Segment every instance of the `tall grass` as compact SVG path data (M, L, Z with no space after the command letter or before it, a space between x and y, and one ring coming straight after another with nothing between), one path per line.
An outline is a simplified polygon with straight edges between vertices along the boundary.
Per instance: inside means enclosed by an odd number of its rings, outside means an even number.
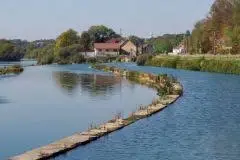
M182 69L198 71L211 72L225 73L232 74L240 74L240 60L237 58L233 58L225 57L227 58L221 57L222 58L216 57L205 57L201 56L195 57L189 56L156 56L146 61L145 65L161 67L166 67L171 68Z

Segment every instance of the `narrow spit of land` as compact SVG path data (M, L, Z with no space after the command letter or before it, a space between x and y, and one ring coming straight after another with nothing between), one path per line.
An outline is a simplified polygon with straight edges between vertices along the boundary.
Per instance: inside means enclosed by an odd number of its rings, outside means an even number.
M103 65L98 65L93 67L96 69L114 73L117 76L123 76L132 81L154 88L158 91L159 98L153 100L152 104L145 106L140 106L138 110L132 113L129 117L125 118L118 116L111 120L106 123L99 126L93 127L85 132L77 133L69 137L64 138L60 140L45 146L29 151L17 156L9 158L9 160L41 160L51 158L67 152L79 146L84 145L112 132L116 131L125 127L139 120L150 116L160 111L169 105L173 103L182 95L183 89L180 83L176 81L176 79L169 77L165 75L156 75L138 72L136 71L131 71L120 69L115 67L111 67Z
M3 67L5 68L0 68L0 75L11 74L15 74L23 72L24 69L19 65L13 65L15 66Z

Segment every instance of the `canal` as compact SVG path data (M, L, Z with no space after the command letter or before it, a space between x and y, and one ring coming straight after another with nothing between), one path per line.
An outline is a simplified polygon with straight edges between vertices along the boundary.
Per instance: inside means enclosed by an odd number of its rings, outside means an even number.
M25 151L45 145L62 138L66 136L70 136L76 132L87 130L90 126L94 126L108 121L118 114L122 114L123 116L127 116L131 113L136 110L139 105L146 105L152 102L153 97L156 97L156 92L152 89L133 83L121 78L113 76L112 74L94 70L89 67L89 65L84 64L80 65L68 65L60 66L56 65L44 66L33 66L25 67L23 73L16 75L8 75L0 76L0 149L0 159L5 160L11 156L23 153Z
M166 73L177 77L184 87L184 94L178 101L161 112L147 119L142 120L126 128L85 146L79 148L54 159L58 160L124 160L128 159L135 160L157 160L161 159L178 160L204 160L239 160L240 156L240 80L240 76L234 75L219 74L188 71L153 67L142 67L129 63L127 64L118 64L119 67L158 74L159 73ZM148 96L148 93L142 93L142 95ZM139 98L135 99L136 102Z

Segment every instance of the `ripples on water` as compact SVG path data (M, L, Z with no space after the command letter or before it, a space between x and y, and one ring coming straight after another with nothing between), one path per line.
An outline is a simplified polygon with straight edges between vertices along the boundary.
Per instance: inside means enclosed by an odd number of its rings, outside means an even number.
M239 160L240 158L240 95L240 76L210 73L206 73L163 68L151 67L140 67L133 64L119 64L120 67L158 74L159 73L166 73L177 77L184 86L184 96L174 104L170 106L158 114L146 119L140 121L120 131L103 138L88 145L79 148L65 155L56 158L56 160L124 160L128 159L135 160L158 160L162 159L177 160Z
M48 66L42 66L26 67L23 73L13 76L0 76L0 129L0 159L3 160L13 155L19 154L27 150L48 144L65 136L69 136L78 131L84 131L92 124L99 124L107 121L115 116L119 112L126 116L136 109L141 104L149 104L157 93L154 90L138 85L121 78L115 77L111 74L98 71L92 69L87 65L67 65L63 66L52 65Z

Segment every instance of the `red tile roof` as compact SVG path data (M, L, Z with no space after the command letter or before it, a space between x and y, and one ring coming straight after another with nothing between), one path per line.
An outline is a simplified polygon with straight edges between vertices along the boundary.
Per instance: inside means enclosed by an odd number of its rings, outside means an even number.
M120 44L118 43L94 43L94 48L97 49L120 49Z

